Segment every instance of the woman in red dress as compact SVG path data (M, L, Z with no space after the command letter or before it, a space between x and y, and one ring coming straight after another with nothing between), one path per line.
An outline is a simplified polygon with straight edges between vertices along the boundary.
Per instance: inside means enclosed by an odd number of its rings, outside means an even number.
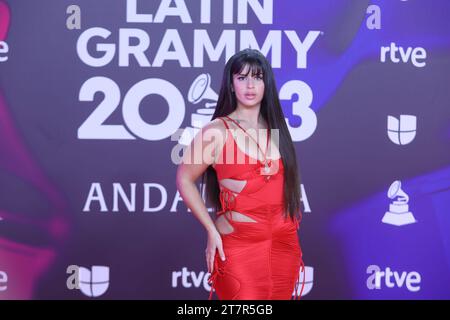
M302 255L297 232L301 218L300 205L300 186L295 149L280 105L272 69L265 57L258 50L246 49L235 54L226 64L216 109L211 121L200 130L186 150L177 172L177 187L186 204L207 230L208 236L206 259L211 287L210 300L214 288L219 299L258 300L291 299L294 292L296 300L302 293L305 278ZM194 182L201 176L206 180L206 202L210 202L216 210L216 220L212 220ZM299 294L298 289L299 281L303 283Z

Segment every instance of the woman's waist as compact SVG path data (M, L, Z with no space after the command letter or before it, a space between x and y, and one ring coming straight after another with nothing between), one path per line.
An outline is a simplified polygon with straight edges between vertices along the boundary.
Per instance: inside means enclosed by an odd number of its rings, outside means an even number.
M244 210L248 210L266 212L277 212L282 210L284 206L284 199L282 191L282 185L278 186L272 185L273 189L268 186L261 188L255 192L247 192L250 190L246 188L239 193L236 193L227 188L223 187L220 193L220 199L222 211L235 210L235 211Z
M263 201L251 198L247 198L243 196L244 197L239 197L235 199L234 205L229 207L230 210L239 211L247 211L267 213L277 213L283 210L284 206L282 201L269 201L267 200Z

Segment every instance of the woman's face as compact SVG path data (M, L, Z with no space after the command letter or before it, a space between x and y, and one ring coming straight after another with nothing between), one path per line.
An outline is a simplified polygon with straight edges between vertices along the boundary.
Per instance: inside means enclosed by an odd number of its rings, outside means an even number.
M264 94L264 89L265 87L262 74L256 74L252 76L252 73L248 71L250 66L246 65L240 74L233 74L233 86L235 93L238 105L246 107L251 107L260 104L263 98Z

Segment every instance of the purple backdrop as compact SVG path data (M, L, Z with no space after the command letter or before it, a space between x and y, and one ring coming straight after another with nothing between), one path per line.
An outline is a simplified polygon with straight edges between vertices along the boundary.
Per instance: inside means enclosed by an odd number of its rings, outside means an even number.
M273 65L285 117L296 147L302 179L303 220L299 233L307 269L304 299L450 299L450 65L450 2L445 0L387 1L334 0L308 1L289 0L157 1L122 0L72 1L0 1L0 299L207 299L209 290L204 255L207 234L182 201L174 182L177 165L170 156L187 144L213 114L225 61L238 50L249 47L260 49Z

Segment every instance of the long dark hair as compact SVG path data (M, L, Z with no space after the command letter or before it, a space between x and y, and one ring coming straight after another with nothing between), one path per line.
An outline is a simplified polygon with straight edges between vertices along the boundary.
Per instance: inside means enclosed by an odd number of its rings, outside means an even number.
M240 74L247 65L249 66L248 72L252 72L253 75L262 73L265 87L264 94L261 104L260 113L268 125L270 129L279 129L279 149L283 163L284 168L284 209L293 221L296 216L301 218L300 205L300 179L298 169L295 149L288 129L286 124L280 103L273 73L271 66L262 53L254 49L245 49L232 56L225 65L222 82L215 111L211 119L228 115L234 111L237 107L237 101L235 96L231 89L233 74ZM202 176L202 184L206 189L206 202L211 204L216 211L220 209L218 177L215 171L210 165ZM203 183L206 177L206 184Z

